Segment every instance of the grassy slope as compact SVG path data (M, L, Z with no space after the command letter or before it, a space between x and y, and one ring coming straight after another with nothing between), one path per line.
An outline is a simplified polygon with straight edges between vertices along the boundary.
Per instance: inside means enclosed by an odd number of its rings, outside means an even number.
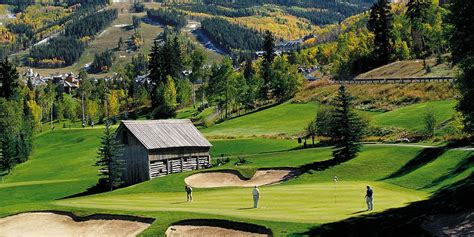
M314 103L300 104L295 104L287 102L268 109L241 117L235 118L203 130L203 133L208 136L242 136L275 135L294 135L302 131L309 121L315 117L318 106Z
M379 78L414 77L440 77L449 76L453 77L457 75L458 68L453 69L448 63L436 64L436 59L428 59L427 63L431 68L431 72L428 73L423 67L423 60L413 60L399 61L377 68L365 73L359 75L355 78Z
M452 100L446 100L442 101L433 101L422 103L420 103L404 107L388 112L376 115L372 117L373 123L378 126L403 128L411 130L419 130L423 129L424 123L424 116L428 110L432 110L435 114L438 123L441 123L453 117L455 113L455 109L456 101Z
M315 117L319 106L315 103L309 103L303 104L287 102L271 108L244 116L232 119L202 130L205 135L212 137L231 137L270 136L284 135L285 136L292 136L297 135L304 131L305 126ZM419 130L423 129L424 123L423 119L428 109L432 109L437 119L437 123L440 124L450 119L454 116L455 112L454 108L456 103L454 100L443 100L439 101L432 101L410 105L384 113L378 112L359 111L357 112L371 121L373 125L384 127L393 127L411 130Z

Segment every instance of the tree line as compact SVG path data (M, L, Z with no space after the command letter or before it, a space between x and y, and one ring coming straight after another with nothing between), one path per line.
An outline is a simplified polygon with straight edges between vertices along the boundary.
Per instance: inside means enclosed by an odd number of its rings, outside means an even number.
M21 84L17 70L6 58L0 64L0 171L5 171L8 173L13 169L14 165L24 162L28 159L33 147L34 118L34 106L31 104L34 98L29 88Z
M222 18L217 17L215 18L210 18L206 19L201 22L201 28L205 35L215 44L220 48L229 53L236 51L242 50L255 52L261 49L263 44L263 38L262 34L254 30L250 29L244 27L230 22Z
M147 15L149 19L155 20L164 25L171 26L175 27L178 31L179 30L187 25L187 20L185 16L176 10L174 9L161 8L159 9L148 9L147 11Z
M206 13L215 16L238 17L252 16L260 13L257 9L249 8L225 8L218 6L220 5L209 4L191 3L186 4L176 4L172 5L173 8L177 8L186 11L202 13Z

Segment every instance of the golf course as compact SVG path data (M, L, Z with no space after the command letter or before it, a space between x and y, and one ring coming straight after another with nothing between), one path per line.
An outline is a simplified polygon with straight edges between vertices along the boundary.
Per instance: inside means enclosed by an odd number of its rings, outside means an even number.
M268 109L226 121L209 128L201 129L202 133L210 138L212 159L229 158L229 162L207 169L173 174L109 192L95 193L91 189L97 182L97 150L103 130L103 126L83 128L61 128L40 133L36 137L33 153L29 161L18 165L8 175L4 176L0 188L0 216L4 217L26 212L39 211L48 212L55 211L68 212L80 217L96 214L122 215L153 219L152 224L146 227L140 236L163 236L169 227L184 221L199 220L228 221L232 223L251 224L270 230L272 236L304 235L311 229L323 224L342 221L352 217L359 217L407 206L414 202L428 200L439 190L469 177L474 169L471 150L467 148L452 149L441 144L386 144L380 143L364 144L359 155L353 159L338 165L319 169L318 165L332 158L332 148L327 146L304 147L291 137L267 138L262 135L275 135L279 134L294 135L303 130L305 124L313 118L318 105L314 103L302 104L285 103ZM187 202L184 190L186 178L202 172L217 180L223 174L232 175L227 184L216 187L204 187L195 184L203 179L194 178L193 202ZM418 108L428 105L416 104L389 112L391 120L383 119L386 113L373 113L375 123L396 127L406 123L396 120L395 113L407 113L414 117L423 112ZM269 184L260 186L260 208L252 208L251 185L244 184L260 178ZM364 197L368 184L374 191L374 210L368 213ZM432 108L441 108L440 120L448 118L453 101L440 102ZM288 176L271 175L285 170L297 171ZM226 136L239 135L232 139L211 138L215 135ZM419 127L414 120L408 127L415 128ZM334 176L339 177L335 183Z

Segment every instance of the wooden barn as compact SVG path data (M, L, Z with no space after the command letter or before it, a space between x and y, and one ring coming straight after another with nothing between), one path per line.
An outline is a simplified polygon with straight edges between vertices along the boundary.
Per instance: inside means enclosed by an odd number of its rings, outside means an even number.
M124 146L123 155L125 162L124 181L130 185L173 173L176 173L204 168L210 165L211 159L209 151L212 146L192 123L189 119L170 119L168 120L128 121L122 121L116 132L116 138Z

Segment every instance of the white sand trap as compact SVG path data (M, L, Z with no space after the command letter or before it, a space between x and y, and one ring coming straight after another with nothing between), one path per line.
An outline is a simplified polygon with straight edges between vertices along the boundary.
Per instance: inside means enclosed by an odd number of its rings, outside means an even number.
M168 228L166 232L166 237L219 237L223 236L228 237L267 237L268 235L230 229L218 227L204 226L180 225L173 225Z
M0 219L0 237L11 237L32 236L39 237L43 236L54 237L66 237L79 236L83 237L90 236L112 236L116 237L121 236L136 236L148 227L150 224L141 222L122 220L92 220L76 222L70 216L44 212L44 213L39 212L37 213L24 213L7 217Z
M258 170L252 178L248 180L243 179L242 177L235 172L206 172L195 174L185 178L185 183L193 187L202 188L224 187L233 186L237 186L246 187L266 185L278 183L289 179L297 175L295 170Z

